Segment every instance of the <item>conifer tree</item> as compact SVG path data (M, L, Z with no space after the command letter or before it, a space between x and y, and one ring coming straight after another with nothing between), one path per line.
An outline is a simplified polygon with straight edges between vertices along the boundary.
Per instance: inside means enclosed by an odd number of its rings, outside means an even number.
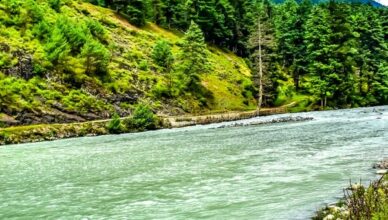
M206 49L206 45L202 31L196 23L192 21L190 27L186 33L183 40L182 49L182 53L180 57L181 62L181 68L183 72L188 78L188 87L191 84L197 84L200 80L199 75L207 72L208 68L208 61Z
M327 9L323 7L319 6L315 6L312 11L308 18L306 25L306 30L305 37L307 49L307 57L310 75L310 83L308 86L307 90L312 94L319 98L321 107L326 107L327 101L327 97L331 96L329 82L329 77L332 72L332 68L330 65L330 54L332 50L332 46L330 43L330 38L332 34L329 24L329 13Z
M171 70L174 59L171 49L170 45L165 41L163 40L159 41L158 41L153 50L152 55L153 60L161 67L162 67L168 72Z

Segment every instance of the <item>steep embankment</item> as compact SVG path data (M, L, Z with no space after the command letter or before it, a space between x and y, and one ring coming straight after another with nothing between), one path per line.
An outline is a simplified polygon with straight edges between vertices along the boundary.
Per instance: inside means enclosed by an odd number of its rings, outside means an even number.
M130 115L133 108L139 103L147 103L161 115L175 115L187 112L196 113L203 111L247 110L255 108L250 70L242 58L212 46L208 46L209 71L200 75L202 84L207 90L207 95L202 97L192 95L190 91L181 91L172 96L166 92L169 88L181 86L179 79L179 68L183 34L170 32L151 23L142 28L138 28L128 23L125 18L108 9L77 1L66 1L61 5L53 5L52 1L43 0L38 3L34 1L0 1L0 126L43 123L79 122L110 118L115 111L122 116ZM152 51L156 43L161 40L167 41L172 48L175 60L175 66L171 72L167 73L156 64L152 58ZM172 78L173 84L169 84Z

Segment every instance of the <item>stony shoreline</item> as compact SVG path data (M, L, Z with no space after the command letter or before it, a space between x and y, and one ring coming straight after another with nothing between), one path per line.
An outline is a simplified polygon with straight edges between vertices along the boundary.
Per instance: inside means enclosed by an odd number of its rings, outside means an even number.
M313 220L332 220L355 219L383 219L388 217L388 176L387 172L388 168L388 158L384 158L384 159L376 163L372 167L376 169L376 174L381 175L379 179L372 182L369 186L365 186L360 183L350 183L350 186L344 190L344 198L333 204L330 204L316 212L315 216L312 217Z

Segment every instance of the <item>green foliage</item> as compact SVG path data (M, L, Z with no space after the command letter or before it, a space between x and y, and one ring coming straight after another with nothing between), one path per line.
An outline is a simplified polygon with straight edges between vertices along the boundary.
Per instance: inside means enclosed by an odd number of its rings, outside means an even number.
M56 12L60 12L61 7L63 3L63 0L49 0L48 2L51 8L53 8Z
M84 64L86 68L86 74L90 74L97 73L101 74L106 73L110 58L110 53L101 43L97 41L92 39L88 39L82 48L80 55L85 59L85 63Z
M145 71L147 71L149 68L148 61L146 60L142 60L139 64L139 69Z
M263 100L265 105L273 105L278 96L285 96L277 93L281 84L281 75L286 75L287 80L292 79L295 93L315 98L317 106L322 108L331 107L342 107L384 104L386 93L384 81L381 76L380 66L387 56L386 27L386 8L376 8L369 5L340 3L333 1L323 4L314 4L309 0L304 0L299 3L294 0L287 0L280 4L274 4L266 0L247 1L215 0L206 1L202 0L149 0L142 5L135 1L131 3L124 1L105 1L109 6L125 13L125 9L129 8L134 11L132 17L128 11L128 20L142 18L138 12L143 11L146 19L153 21L166 27L181 30L189 29L186 34L187 42L181 44L183 52L181 57L177 57L179 70L172 81L182 84L189 90L199 92L198 81L202 73L207 69L199 64L207 62L196 62L207 56L197 52L206 51L201 44L190 47L187 43L203 42L202 38L208 42L228 48L241 55L252 57L252 68L254 76L257 68L257 48L252 47L251 41L257 34L257 25L259 20L263 27L263 69L264 93ZM154 60L160 67L167 63L163 57L163 46L159 45L154 50ZM175 90L179 93L181 85L175 85ZM377 91L384 92L381 97ZM292 99L290 95L286 99Z
M127 119L125 123L127 128L129 129L142 130L151 130L156 128L158 122L157 118L148 105L143 104L139 104L135 109L132 115L129 119Z
M350 192L348 191L346 195L346 200L349 207L350 215L351 219L386 219L388 216L388 187L386 184L387 175L384 176L378 181L373 182L369 187L365 187L360 184L360 186Z
M129 22L133 23L135 25L140 26L144 26L146 22L146 19L147 9L145 1L141 0L131 0L133 1L129 1L129 3L126 7L125 9L125 13L130 17L128 17Z
M124 126L122 124L120 117L117 113L115 113L109 123L108 122L107 128L110 134L119 134L123 132L124 130Z
M93 19L86 19L86 26L87 26L89 30L92 35L92 36L96 37L99 41L104 42L107 40L107 33L105 29L101 23Z
M128 113L128 108L120 107L123 102L133 105L149 99L154 103L159 102L164 110L175 108L178 114L182 109L191 112L215 109L219 110L252 108L258 90L244 61L232 53L243 55L246 59L257 56L257 42L251 46L248 37L257 37L257 24L259 20L265 29L262 36L264 70L264 102L266 106L287 104L296 101L302 103L300 109L317 107L328 108L388 104L387 67L387 9L358 4L347 4L332 2L314 6L307 0L299 4L289 0L283 4L275 5L269 1L201 0L166 0L128 1L94 0L89 2L114 9L103 8L73 0L1 0L0 5L0 61L1 81L1 111L12 115L55 109L79 116L92 112L102 119L115 109L121 114ZM156 23L176 31L167 31L150 22ZM256 60L250 59L253 70L258 66ZM132 21L137 27L127 24L122 18ZM187 31L181 41L179 32ZM223 46L221 50L214 45Z
M67 95L63 96L61 101L64 105L67 111L73 112L77 112L83 114L94 112L100 112L106 110L110 110L109 106L106 105L103 101L99 100L95 97L86 94L79 90L71 90Z
M166 41L162 40L160 42L159 40L155 46L154 46L152 54L152 57L155 63L161 67L162 67L168 72L171 70L174 60L170 45Z
M199 83L200 75L208 71L208 56L206 48L206 45L204 41L204 37L202 31L196 23L192 22L190 28L186 33L183 40L182 48L182 52L180 58L181 61L180 68L187 78L187 87L195 86Z
M196 28L198 44L198 48L189 49L192 37L181 43L180 34L168 31L150 23L140 28L128 24L121 19L133 17L126 10L134 1L124 7L109 4L114 1L93 1L92 3L110 7L115 10L110 10L73 0L27 0L1 0L0 5L0 98L0 111L17 118L27 113L45 121L44 112L63 115L51 120L61 121L105 118L115 111L128 115L130 107L121 104L128 103L132 106L145 100L151 100L155 109L170 106L178 113L184 109L188 111L200 111L204 107L242 109L252 101L251 87L244 92L244 86L235 83L234 79L240 79L249 84L249 72L242 59L229 52L213 47L211 54L206 44L204 35L199 27ZM175 1L154 0L155 7L151 7L148 1L145 16L149 20L155 19L165 27L178 27L182 30L186 30L190 24L190 20L185 20L187 9L183 1ZM220 98L213 103L208 87L220 97L234 98L220 104ZM195 65L191 68L187 68L192 61L203 65L201 59L206 56L204 68L199 68ZM224 1L216 7L232 10ZM184 51L188 51L198 57L183 56ZM202 26L206 24L196 17ZM211 67L215 67L214 71L206 71ZM218 77L221 72L224 78Z
M374 76L374 80L371 86L371 90L372 95L376 100L376 104L388 104L388 65L386 64L381 64L381 65L378 71Z

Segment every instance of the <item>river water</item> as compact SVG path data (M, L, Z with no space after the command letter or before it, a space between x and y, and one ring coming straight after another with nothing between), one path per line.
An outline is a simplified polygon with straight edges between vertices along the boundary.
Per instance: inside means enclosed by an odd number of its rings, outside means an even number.
M311 121L251 126L219 128L232 123L226 123L124 135L81 138L31 144L15 145L0 147L0 219L12 218L17 219L309 219L321 205L335 201L342 196L342 189L348 186L349 180L367 182L377 178L370 165L388 155L388 107L377 107L349 110L289 114L289 116L307 116L315 118ZM245 120L238 123L246 123L286 116L279 115Z

